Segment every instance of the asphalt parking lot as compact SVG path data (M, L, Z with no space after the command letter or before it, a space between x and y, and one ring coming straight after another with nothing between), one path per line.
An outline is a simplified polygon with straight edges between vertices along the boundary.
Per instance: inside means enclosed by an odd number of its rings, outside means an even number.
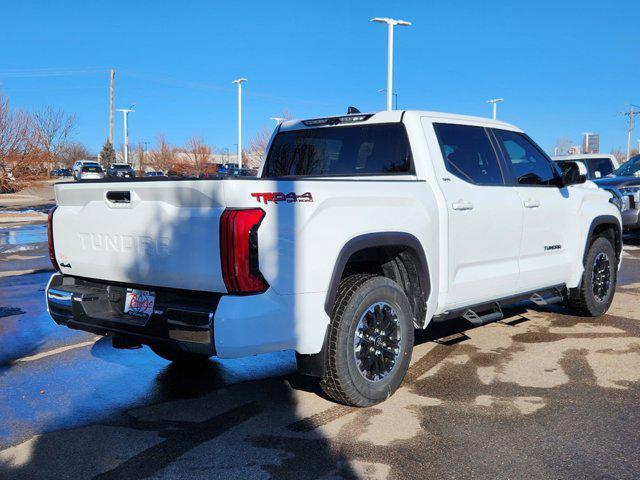
M110 479L157 478L591 478L638 478L640 471L640 238L628 237L616 296L609 314L598 319L569 316L562 308L512 308L504 320L474 329L462 319L436 325L418 335L413 362L403 387L385 403L365 410L346 407L328 401L313 383L295 375L295 358L288 352L230 361L213 360L202 370L180 370L147 350L112 350L109 340L55 326L44 308L43 292L49 273L22 273L20 261L34 262L45 253L38 245L30 251L0 253L0 261L9 262L0 271L17 273L0 277L0 478L87 478Z

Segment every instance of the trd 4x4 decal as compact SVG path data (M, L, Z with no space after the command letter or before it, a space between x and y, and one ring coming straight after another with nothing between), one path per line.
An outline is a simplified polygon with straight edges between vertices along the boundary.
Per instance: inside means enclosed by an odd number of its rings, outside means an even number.
M280 202L292 203L295 202L313 202L313 198L311 193L307 192L302 194L297 194L293 192L286 194L282 192L265 192L263 193L251 193L252 197L256 198L258 203L262 202L265 204L272 202L277 204Z

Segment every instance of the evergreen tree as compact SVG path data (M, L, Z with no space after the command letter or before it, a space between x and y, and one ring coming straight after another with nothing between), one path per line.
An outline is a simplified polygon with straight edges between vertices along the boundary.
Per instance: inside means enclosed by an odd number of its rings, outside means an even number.
M102 149L99 155L100 161L103 165L108 165L116 162L116 157L115 151L112 144L107 140L104 144Z

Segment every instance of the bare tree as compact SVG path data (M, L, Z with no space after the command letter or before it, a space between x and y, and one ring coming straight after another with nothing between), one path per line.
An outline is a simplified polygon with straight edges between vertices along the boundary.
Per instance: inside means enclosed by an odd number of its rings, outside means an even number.
M39 147L44 154L48 169L50 172L54 163L58 161L59 156L62 149L68 142L73 133L76 123L76 119L75 115L68 115L61 109L57 109L51 106L47 106L33 113L33 118L34 130Z
M264 127L256 133L249 141L249 148L243 151L243 164L246 168L255 169L259 168L263 156L271 136L271 132Z
M147 157L148 164L151 165L154 170L166 172L171 169L176 162L177 159L176 154L176 148L172 145L168 143L164 134L159 134L157 137L156 146L153 150L148 152Z
M0 192L14 191L18 188L20 173L36 173L37 164L33 161L38 158L37 149L34 143L31 118L27 112L11 110L8 99L5 95L0 92Z
M185 152L194 174L197 176L204 173L216 173L214 172L209 172L210 168L208 168L211 160L212 149L207 145L205 143L201 136L192 136L187 142L185 148Z
M147 161L147 157L145 149L145 142L139 141L135 147L135 155L137 158L138 166L138 170L143 174L144 174Z
M86 146L78 142L71 142L61 146L58 154L57 161L66 167L70 167L78 160L88 159L97 157L96 155L89 152Z

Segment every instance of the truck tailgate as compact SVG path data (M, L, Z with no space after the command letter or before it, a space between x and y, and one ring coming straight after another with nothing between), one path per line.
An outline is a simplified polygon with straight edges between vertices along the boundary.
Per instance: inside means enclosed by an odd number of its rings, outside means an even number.
M226 292L222 276L219 247L220 237L219 231L220 217L224 209L224 181L163 181L159 182L121 182L56 184L56 198L58 205L53 222L53 234L56 258L62 273L86 278L133 284L217 292Z

